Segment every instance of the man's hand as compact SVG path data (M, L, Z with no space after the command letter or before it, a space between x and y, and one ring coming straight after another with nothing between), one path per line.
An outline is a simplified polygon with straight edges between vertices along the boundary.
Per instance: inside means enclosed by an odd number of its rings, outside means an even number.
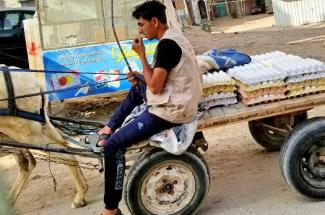
M101 135L104 134L112 134L113 133L111 129L112 128L110 128L107 126L104 127L97 132L97 133Z
M145 56L145 49L142 38L140 37L136 37L133 41L132 45L132 49L141 57L141 56Z
M141 80L141 82L145 82L144 79L145 78L140 78L138 77L143 77L143 75L141 73L134 71L127 73L127 78L130 83L134 86L137 86Z
M104 127L96 133L100 134L99 135L107 134L111 134L113 133L111 129L112 128L110 128L107 126ZM105 145L106 141L106 139L101 139L103 140L98 141L97 145L100 147L103 147Z

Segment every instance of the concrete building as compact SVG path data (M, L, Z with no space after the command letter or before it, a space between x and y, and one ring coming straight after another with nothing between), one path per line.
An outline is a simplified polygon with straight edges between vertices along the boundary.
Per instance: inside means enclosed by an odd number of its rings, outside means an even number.
M268 13L273 13L272 0L265 0L265 5L267 14Z
M30 6L35 6L35 1L33 0L0 0L0 7L13 7Z
M0 7L21 7L21 4L17 1L19 0L0 0Z
M18 0L19 4L20 2L22 6L35 6L35 0Z
M176 14L181 18L179 19L184 19L184 16L186 16L186 21L190 24L201 24L206 20L211 20L211 14L209 6L209 0L172 0L174 6L176 11Z
M325 0L289 0L291 1L285 0L273 0L272 3L276 25L283 27L290 27L308 24L310 23L323 22L325 21Z
M205 20L211 20L210 11L208 5L208 0L192 0L192 4L194 17L194 23L198 24L202 24Z

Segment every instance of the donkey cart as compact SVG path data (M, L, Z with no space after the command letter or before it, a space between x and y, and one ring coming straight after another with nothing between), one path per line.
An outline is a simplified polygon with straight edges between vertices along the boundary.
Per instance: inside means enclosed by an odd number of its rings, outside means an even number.
M298 193L311 198L321 199L325 198L324 154L325 118L315 118L307 120L307 111L315 107L325 105L325 93L318 94L249 107L245 106L241 103L231 106L213 108L206 112L199 122L198 128L191 145L183 155L173 155L157 147L157 143L148 140L137 143L127 151L126 157L129 169L126 176L124 197L131 214L166 214L171 215L194 214L204 200L209 190L209 168L200 152L208 150L208 145L203 136L203 131L214 127L241 122L248 121L249 129L256 142L269 151L279 150L282 145L280 162L283 175L291 188ZM9 148L24 148L61 153L65 153L94 158L101 160L103 154L93 153L89 147L73 137L89 134L104 125L100 122L88 121L77 121L55 117L51 117L51 122L62 131L62 136L75 146L65 148L26 144L4 141L0 143L0 150L5 150ZM100 161L99 170L103 168Z

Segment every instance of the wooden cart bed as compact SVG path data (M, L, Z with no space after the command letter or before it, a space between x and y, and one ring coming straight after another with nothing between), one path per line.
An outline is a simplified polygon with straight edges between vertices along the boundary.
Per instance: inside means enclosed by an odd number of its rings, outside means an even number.
M248 121L260 119L279 115L286 114L293 112L307 110L325 104L325 92L320 93L293 98L262 104L251 106L247 106L240 102L238 104L225 107L216 107L211 109L205 113L199 122L198 131L209 128L228 124L237 123L243 121Z

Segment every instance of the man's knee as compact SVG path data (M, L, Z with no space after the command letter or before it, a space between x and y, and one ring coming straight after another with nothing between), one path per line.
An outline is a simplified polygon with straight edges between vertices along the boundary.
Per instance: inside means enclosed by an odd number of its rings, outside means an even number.
M115 133L107 139L105 144L104 147L104 154L107 155L115 155L118 151L122 149L123 142L122 144L121 140L117 137L116 133Z
M113 145L111 144L107 141L104 146L104 152L105 156L112 156L116 154L118 150L114 149L115 148L111 146Z
M112 146L111 144L106 144L104 147L104 153L105 159L112 160L112 161L115 160L124 161L124 155L126 151L126 149L113 147Z

